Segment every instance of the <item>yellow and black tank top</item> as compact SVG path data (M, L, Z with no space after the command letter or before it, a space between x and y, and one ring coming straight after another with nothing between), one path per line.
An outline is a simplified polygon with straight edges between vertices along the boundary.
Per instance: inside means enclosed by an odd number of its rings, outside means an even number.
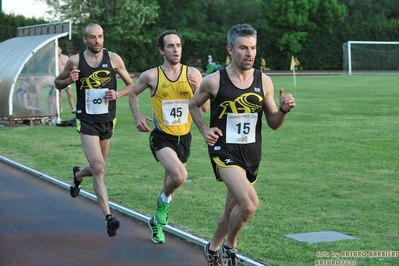
M229 158L244 167L248 167L258 164L261 160L262 137L261 133L262 127L262 118L264 107L264 94L262 86L262 73L258 70L254 69L254 75L252 84L246 89L237 88L231 81L225 68L220 71L220 80L219 89L216 97L211 102L210 127L218 127L223 133L213 147L208 146L208 151L211 158L218 157Z
M192 119L188 109L188 104L193 95L193 91L188 81L187 65L182 65L180 74L177 80L173 81L169 80L161 67L157 67L158 73L158 83L154 92L151 97L152 109L152 116L155 129L173 136L179 136L188 134L190 130Z
M97 123L108 122L114 120L116 113L116 101L107 101L104 97L105 90L117 90L117 84L116 73L112 66L108 51L103 48L103 57L101 62L98 66L94 68L88 65L84 57L83 52L79 53L79 63L78 68L80 71L79 78L76 82L77 106L76 118L84 121L88 121Z

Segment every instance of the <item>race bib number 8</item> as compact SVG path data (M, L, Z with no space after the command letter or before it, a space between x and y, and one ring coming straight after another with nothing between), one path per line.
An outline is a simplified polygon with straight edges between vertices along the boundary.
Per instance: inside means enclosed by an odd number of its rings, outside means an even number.
M188 106L189 100L187 99L185 100L163 100L162 103L162 111L163 115L164 125L169 126L186 124L188 121Z
M108 101L105 97L105 92L108 91L108 88L100 88L98 89L86 89L85 92L85 99L86 113L89 114L103 114L108 113Z
M226 142L234 144L245 144L252 143L256 141L256 133L255 131L258 118L258 113L248 113L236 114L230 113L227 115L226 134Z

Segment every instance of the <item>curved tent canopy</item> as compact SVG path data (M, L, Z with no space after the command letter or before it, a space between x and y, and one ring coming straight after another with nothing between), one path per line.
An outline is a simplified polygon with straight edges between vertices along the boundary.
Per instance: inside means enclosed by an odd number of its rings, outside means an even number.
M0 84L0 117L4 120L10 120L10 126L12 120L22 120L35 118L54 117L58 117L58 92L54 87L54 79L58 72L58 39L70 34L65 32L37 35L33 31L33 35L13 38L0 43L0 77L2 81ZM32 27L38 27L48 29L48 25L55 25L53 24L30 26L26 35L32 34Z

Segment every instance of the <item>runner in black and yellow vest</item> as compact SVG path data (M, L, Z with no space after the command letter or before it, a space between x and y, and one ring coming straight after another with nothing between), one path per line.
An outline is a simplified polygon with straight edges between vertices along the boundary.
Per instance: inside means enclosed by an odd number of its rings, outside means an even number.
M160 53L164 58L164 62L161 66L150 69L141 74L138 80L130 94L130 105L136 124L137 129L142 132L151 132L149 138L151 150L156 160L161 163L165 170L164 177L164 182L161 194L157 200L157 209L154 215L149 221L149 225L152 231L152 241L155 243L165 243L165 237L162 229L168 222L169 207L176 189L182 185L187 178L187 172L185 167L190 154L191 136L190 130L192 119L188 109L189 102L202 79L202 76L198 69L184 65L180 63L182 52L182 44L180 35L175 30L170 30L162 33L158 38L158 49ZM148 88L150 88L152 108L152 119L141 114L139 108L138 95ZM146 123L147 120L152 120L154 128L152 132ZM202 111L207 111L209 108L209 101L202 106Z
M256 56L257 32L254 28L247 24L237 24L230 29L227 35L227 51L232 57L231 64L225 68L205 77L189 105L193 120L202 134L208 146L208 152L216 180L224 183L227 190L224 210L217 220L217 228L211 240L204 248L204 253L209 266L224 265L234 266L238 265L237 249L239 236L246 223L255 213L259 205L259 199L254 185L258 178L258 172L262 157L273 156L267 153L262 153L262 116L264 115L269 128L275 130L282 126L288 112L296 106L295 98L290 94L284 94L284 90L280 88L279 99L280 105L278 109L274 99L274 86L269 76L254 68L254 64ZM212 99L209 126L204 120L198 108L209 99ZM268 143L272 141L268 138Z
M57 89L61 90L68 87L71 83L76 82L77 107L76 110L77 128L88 164L82 167L76 166L72 168L73 178L73 183L70 188L71 197L75 197L79 194L81 182L85 176L92 176L94 189L98 202L105 217L107 233L111 237L116 235L116 231L119 227L119 221L111 215L109 205L107 189L104 182L105 168L105 162L109 153L110 142L116 122L116 100L124 96L128 95L134 84L127 71L124 63L120 56L103 48L104 37L103 30L98 24L90 23L85 27L84 31L83 40L87 48L85 51L70 57L65 64L64 68L54 81ZM117 87L116 74L118 74L125 84L124 88L117 91Z

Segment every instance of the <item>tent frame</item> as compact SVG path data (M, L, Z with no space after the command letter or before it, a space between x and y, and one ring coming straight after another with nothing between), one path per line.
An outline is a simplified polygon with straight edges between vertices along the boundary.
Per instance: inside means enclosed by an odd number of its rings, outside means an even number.
M45 118L50 118L59 119L59 93L56 89L56 115L35 115L32 110L31 115L24 117L15 117L13 114L14 88L18 81L17 79L22 71L25 65L33 55L43 47L51 42L55 42L54 50L55 68L55 75L58 75L58 39L67 36L71 39L71 22L68 20L66 21L22 27L17 28L17 37L5 41L0 44L0 49L6 52L0 56L0 70L2 82L0 85L0 105L4 105L2 110L0 107L0 115L1 119L9 121L9 126L12 127L14 121L29 120L31 126L35 120L41 120ZM8 96L8 111L5 110L7 102L6 97ZM19 65L15 65L16 61Z

